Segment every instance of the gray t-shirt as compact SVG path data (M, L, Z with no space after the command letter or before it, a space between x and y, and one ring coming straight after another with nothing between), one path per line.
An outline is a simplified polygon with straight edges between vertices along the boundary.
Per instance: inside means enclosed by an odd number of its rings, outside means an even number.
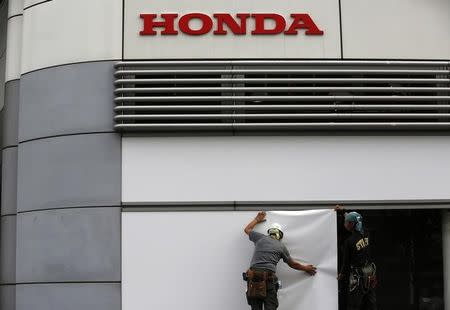
M286 247L282 242L271 237L258 232L252 231L249 234L249 239L255 244L255 248L253 256L251 262L251 267L265 269L276 272L276 266L280 259L287 263L291 258L289 253Z

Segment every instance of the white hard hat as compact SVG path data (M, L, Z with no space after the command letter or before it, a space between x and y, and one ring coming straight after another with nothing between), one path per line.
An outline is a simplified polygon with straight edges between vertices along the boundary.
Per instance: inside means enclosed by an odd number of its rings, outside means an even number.
M267 231L267 232L270 236L272 230L278 230L280 233L282 239L283 237L283 233L281 225L277 223L272 223L269 227Z

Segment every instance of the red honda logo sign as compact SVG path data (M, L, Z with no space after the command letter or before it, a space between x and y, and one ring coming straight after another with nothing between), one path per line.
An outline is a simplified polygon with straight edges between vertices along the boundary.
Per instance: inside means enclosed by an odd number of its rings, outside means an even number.
M235 16L225 13L215 13L212 18L209 15L201 13L190 13L180 16L175 13L166 13L159 16L156 14L140 14L140 17L143 21L143 28L140 32L140 35L145 36L149 35L152 36L159 34L164 35L178 35L179 31L189 35L204 35L213 31L213 35L227 35L229 32L235 35L246 35L250 24L251 29L250 35L276 35L280 34L291 35L297 35L299 30L305 30L305 35L323 35L324 31L320 30L309 15L304 13L296 13L290 14L291 20L287 21L284 16L274 13L239 13ZM189 24L193 20L199 21L199 25L195 29ZM271 27L266 24L272 20Z

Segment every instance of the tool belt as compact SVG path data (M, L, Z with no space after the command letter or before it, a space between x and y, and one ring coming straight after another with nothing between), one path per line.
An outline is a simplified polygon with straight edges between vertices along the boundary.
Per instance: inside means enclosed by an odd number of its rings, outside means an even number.
M368 263L361 267L356 267L352 266L350 276L350 291L352 291L361 284L362 289L366 291L376 288L378 283L376 273L376 265L373 263Z
M246 294L248 299L262 299L266 298L267 294L267 281L275 282L277 278L274 272L251 269L248 269L244 275L244 279L246 279L247 283L247 292Z

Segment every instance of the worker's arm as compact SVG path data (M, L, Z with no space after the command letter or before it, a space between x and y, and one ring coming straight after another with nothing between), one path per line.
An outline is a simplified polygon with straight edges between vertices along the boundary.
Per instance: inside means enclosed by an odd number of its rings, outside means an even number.
M266 219L265 220L266 214L266 212L262 211L257 214L257 216L249 223L248 223L244 230L244 231L248 236L250 233L258 223L264 222Z
M316 272L316 267L312 265L304 265L292 259L290 259L287 263L290 267L297 270L304 271L311 275L314 275Z
M339 215L345 215L346 211L347 213L346 209L341 206L342 205L336 204L335 208L334 209L335 212Z

